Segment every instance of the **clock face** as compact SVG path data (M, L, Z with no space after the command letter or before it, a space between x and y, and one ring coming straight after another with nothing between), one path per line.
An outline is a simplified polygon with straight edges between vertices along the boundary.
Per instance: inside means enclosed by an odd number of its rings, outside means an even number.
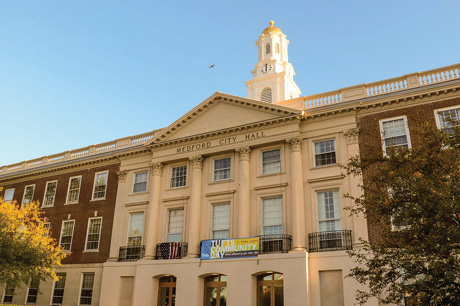
M273 67L271 64L265 63L267 64L264 64L261 68L261 72L264 73L268 73L272 71Z

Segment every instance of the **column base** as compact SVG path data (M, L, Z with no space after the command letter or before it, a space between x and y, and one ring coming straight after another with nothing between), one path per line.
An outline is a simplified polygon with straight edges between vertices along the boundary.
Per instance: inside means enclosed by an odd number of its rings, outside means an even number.
M305 252L303 253L307 252L307 251L306 247L295 247L291 249L292 250L288 252L290 253L294 253Z

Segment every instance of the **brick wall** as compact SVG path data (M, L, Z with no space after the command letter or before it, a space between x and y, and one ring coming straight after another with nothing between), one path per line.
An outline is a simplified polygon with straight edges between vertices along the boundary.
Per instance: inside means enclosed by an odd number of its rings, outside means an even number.
M46 182L56 180L58 181L54 205L53 207L43 207L44 215L50 222L50 233L52 237L59 241L61 231L62 221L67 220L70 214L70 220L75 220L74 231L71 249L71 255L63 260L63 264L101 263L105 261L109 255L111 237L118 182L118 178L116 173L119 169L119 163L109 165L82 169L67 173L46 176L17 183L0 183L3 190L0 194L3 197L5 190L9 188L15 188L14 198L18 203L22 202L25 186L35 184L34 201L39 201L41 207L44 197ZM97 217L102 217L102 225L99 249L99 252L84 252L88 223L88 219L95 216L95 212L97 212ZM108 178L107 183L106 196L104 200L91 201L95 176L95 173L108 170ZM66 204L67 194L70 177L82 175L80 193L78 203L74 204Z

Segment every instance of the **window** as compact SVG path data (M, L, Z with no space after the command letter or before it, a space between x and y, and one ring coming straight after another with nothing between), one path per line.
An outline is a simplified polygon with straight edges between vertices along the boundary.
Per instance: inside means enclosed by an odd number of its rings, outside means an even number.
M181 166L175 167L172 168L171 183L171 188L183 187L186 186L186 180L187 170L187 166L185 165Z
M3 201L6 202L8 202L12 203L14 194L15 188L9 188L11 189L6 189L4 195Z
M26 303L29 304L35 304L37 301L38 291L39 289L40 279L32 279L28 288L27 298Z
M101 231L102 222L102 218L90 218L88 224L88 229L86 242L86 246L85 250L98 250L99 248L100 237Z
M332 231L341 230L341 210L338 190L333 190L329 191L323 191L317 193L318 206L318 211L319 231Z
M283 274L277 273L267 273L257 277L257 306L284 306L283 279Z
M269 43L267 43L266 46L265 50L266 48L266 54L270 54L271 50L271 47Z
M185 209L182 208L178 209L173 209L169 210L167 234L167 242L181 242L182 240L182 235L184 219L184 210Z
M79 177L74 177L70 178L69 183L68 193L67 198L67 203L78 203L80 190L81 180L81 176L77 176Z
M91 305L92 301L93 288L94 282L94 273L83 273L81 289L80 300L80 305Z
M221 204L216 204L212 206L212 239L225 239L230 237L229 228L230 230L230 203L225 203Z
M56 273L56 274L59 279L59 280L54 283L54 286L52 300L52 304L62 304L63 302L64 291L65 287L66 277L66 273L64 272L62 273Z
M226 290L227 284L227 279L226 275L212 275L205 278L205 292L204 294L205 298L204 302L204 306L227 306L227 294Z
M460 107L456 106L457 107L438 110L435 111L436 118L436 122L439 129L443 130L450 133L453 132L451 128L452 124L449 120L459 120L460 118Z
M271 103L272 101L272 89L270 88L264 88L261 92L261 97L260 99L261 101Z
M280 53L280 44L278 43L276 43L275 48L275 53L278 54Z
M55 198L56 194L57 185L57 181L51 181L46 183L45 192L43 203L43 207L50 207L54 205Z
M326 165L335 164L336 162L335 141L333 140L327 140L325 141L315 142L314 147L315 145L315 166L322 166Z
M399 117L401 118L396 118L384 121L380 121L380 129L382 134L383 140L383 149L385 154L389 147L401 147L406 149L411 147L409 134L407 126L406 117Z
M96 173L95 176L93 192L93 200L100 199L105 199L106 195L106 191L108 175L108 170L104 172Z
M43 228L47 231L46 232L43 236L47 236L49 235L50 223L51 222L47 222L43 224Z
M131 213L130 216L130 220L128 232L128 238L127 245L130 246L138 246L142 245L143 230L144 222L144 212L137 212L135 213Z
M283 234L283 216L282 197L276 197L272 198L262 199L262 207L263 221L262 228L263 226L262 235L276 235Z
M8 286L6 286L6 287L3 298L3 303L12 303L15 289Z
M224 158L222 159L218 159L214 160L214 181L220 181L229 180L230 178L231 159L229 158Z
M277 150L273 150L262 152L262 173L265 174L280 173L281 171L281 154L280 149L275 149Z
M71 220L67 221L63 221L61 234L60 245L62 246L65 251L70 251L72 242L74 227L75 220Z
M133 193L137 193L144 192L147 190L147 186L148 172L142 172L140 173L136 173L134 176L134 182L133 189Z
M33 197L35 188L35 185L29 185L25 187L23 199L23 205L26 206L33 201Z
M158 306L175 306L176 283L176 277L172 276L168 276L160 278L159 283L158 304Z

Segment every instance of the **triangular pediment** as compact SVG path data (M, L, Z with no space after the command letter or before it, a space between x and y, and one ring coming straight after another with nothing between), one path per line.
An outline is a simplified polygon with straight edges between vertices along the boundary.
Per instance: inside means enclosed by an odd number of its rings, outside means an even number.
M215 93L169 126L156 135L148 145L166 141L172 141L178 139L183 139L200 135L204 135L218 131L240 127L260 122L268 122L299 115L302 111L286 107L220 93Z

